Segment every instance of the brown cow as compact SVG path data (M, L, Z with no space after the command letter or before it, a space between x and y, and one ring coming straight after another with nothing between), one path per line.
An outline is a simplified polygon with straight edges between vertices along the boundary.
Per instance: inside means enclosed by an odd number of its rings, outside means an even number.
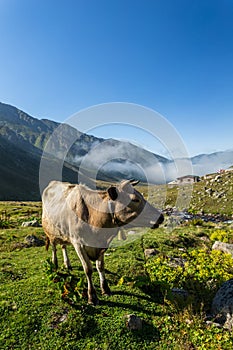
M52 246L52 260L57 268L58 264L56 250L56 245L61 244L64 259L64 263L67 268L71 268L70 262L67 254L66 245L72 243L80 259L88 281L88 302L92 304L97 304L98 300L95 289L92 282L92 273L93 269L91 261L96 261L96 266L99 274L102 293L109 295L110 291L105 277L104 266L104 253L112 240L117 234L121 226L132 227L146 227L157 228L163 221L163 215L158 210L151 206L134 187L138 182L128 180L124 180L119 185L110 187L105 191L92 190L83 185L77 185L55 181L52 181L44 191L42 197L43 207L42 224L47 237L47 249L50 242Z

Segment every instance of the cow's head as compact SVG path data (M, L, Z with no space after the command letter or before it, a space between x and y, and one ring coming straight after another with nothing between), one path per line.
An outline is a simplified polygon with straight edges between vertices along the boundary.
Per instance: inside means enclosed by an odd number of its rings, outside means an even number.
M112 214L113 219L116 225L121 226L130 224L129 225L137 227L147 227L156 228L165 220L161 212L148 203L141 193L137 191L134 187L139 181L128 180L124 180L117 186L112 186L107 190L110 202L110 210Z

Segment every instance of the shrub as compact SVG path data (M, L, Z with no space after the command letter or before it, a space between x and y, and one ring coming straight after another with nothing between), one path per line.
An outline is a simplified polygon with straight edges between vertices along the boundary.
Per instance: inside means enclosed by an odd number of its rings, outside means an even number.
M5 229L10 227L11 226L9 221L8 220L0 219L0 229Z
M190 293L196 295L194 296L203 301L208 301L214 294L223 282L233 277L233 259L230 254L226 254L219 251L214 250L210 252L202 249L196 249L188 253L183 254L182 257L184 263L182 267L172 265L168 257L157 257L148 261L147 264L147 270L152 281L161 284L170 288L184 288Z
M226 243L230 243L232 242L233 234L233 230L226 231L222 229L217 229L211 234L210 239L213 241L220 241Z
M191 224L189 225L198 226L204 226L205 224L205 222L200 218L196 218L192 219L189 223Z
M61 298L71 304L78 302L84 295L83 288L84 290L84 279L83 277L79 277L72 275L70 271L67 270L63 271L58 271L55 269L55 265L53 264L49 258L44 262L44 270L47 276L48 283L49 285L54 284L56 285L58 290L59 290Z

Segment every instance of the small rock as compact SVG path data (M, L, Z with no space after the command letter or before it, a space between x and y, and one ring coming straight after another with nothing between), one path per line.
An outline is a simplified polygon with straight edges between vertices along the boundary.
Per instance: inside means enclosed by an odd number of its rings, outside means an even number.
M130 230L129 232L128 230L128 235L134 235L136 232L132 230Z
M35 220L24 222L23 222L21 226L24 227L38 227L40 226L39 222L35 219Z
M215 176L214 180L217 181L218 180L222 180L222 176L220 175L216 175L218 176Z
M171 267L180 267L184 268L184 263L185 265L186 260L180 257L174 257L168 256L169 260L168 265Z
M212 250L217 250L221 251L225 253L231 254L233 258L233 244L226 243L219 241L215 241L215 242L212 247Z
M149 249L145 249L144 252L145 257L149 257L159 254L159 251L153 248L147 248Z
M140 318L135 315L131 314L127 315L126 316L126 325L129 330L141 330L142 328L142 322L141 318Z
M212 325L218 328L222 328L224 326L219 323L208 320L206 322L207 327L208 326L212 326Z
M44 240L40 239L34 235L28 235L25 239L26 243L28 247L37 246L44 246L45 244Z
M176 288L172 288L171 291L173 296L176 297L181 297L181 298L185 299L187 298L189 294L188 291L184 290L185 289Z
M206 191L206 193L207 193L211 196L212 195L214 191L213 192L212 188L208 188Z

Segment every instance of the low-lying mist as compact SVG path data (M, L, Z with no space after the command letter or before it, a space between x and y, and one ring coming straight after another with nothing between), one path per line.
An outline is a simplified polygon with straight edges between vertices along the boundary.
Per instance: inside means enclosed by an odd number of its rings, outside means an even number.
M82 169L91 169L92 174L97 178L115 179L116 180L134 178L139 179L144 182L155 184L160 184L169 182L174 180L178 177L192 174L201 176L208 173L215 172L222 168L225 169L233 164L233 151L219 152L207 155L201 155L190 158L183 158L172 160L166 158L152 153L134 145L128 142L122 142L110 139L100 143L93 144L91 149L83 156L74 156L72 162L77 165Z

